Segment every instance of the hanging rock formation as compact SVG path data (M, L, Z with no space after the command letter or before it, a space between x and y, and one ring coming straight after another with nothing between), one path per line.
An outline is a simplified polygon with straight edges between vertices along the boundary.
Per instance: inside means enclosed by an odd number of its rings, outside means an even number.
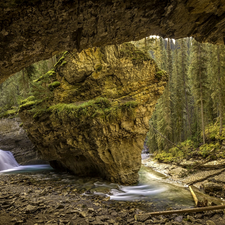
M8 76L37 61L49 58L58 53L63 51L76 49L79 51L87 48L104 46L112 44L117 44L133 40L138 40L150 35L159 35L163 37L178 38L192 36L201 42L219 43L224 44L225 22L225 0L188 0L184 1L176 0L150 0L123 0L96 0L90 1L84 0L80 1L62 0L34 0L30 1L24 0L5 0L0 2L0 83L4 81Z
M55 66L55 69L49 72L34 82L34 95L25 100L20 107L20 116L31 140L35 145L44 159L49 161L54 168L66 168L78 175L99 175L113 182L129 184L137 182L138 174L141 164L141 153L148 128L148 123L158 99L163 92L167 79L166 73L160 70L152 59L129 43L120 45L86 49L79 54L75 52L65 53Z

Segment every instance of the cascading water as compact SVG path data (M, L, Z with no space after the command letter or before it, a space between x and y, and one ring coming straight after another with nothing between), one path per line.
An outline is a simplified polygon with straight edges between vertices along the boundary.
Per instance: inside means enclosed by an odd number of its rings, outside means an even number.
M13 155L10 151L6 151L0 150L0 171L11 169L15 167L18 167L19 165L15 159Z
M20 172L18 173L25 172L30 172L48 170L53 170L51 169L53 168L46 164L42 165L27 165L25 166L18 164L13 155L10 151L6 151L0 150L0 173L15 173Z

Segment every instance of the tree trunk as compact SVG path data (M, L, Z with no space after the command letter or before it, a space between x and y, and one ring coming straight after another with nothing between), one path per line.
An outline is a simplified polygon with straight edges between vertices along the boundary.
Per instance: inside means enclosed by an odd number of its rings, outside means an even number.
M201 112L201 118L202 126L203 140L203 144L205 144L205 131L204 116L204 112L203 97L203 90L201 76L201 67L198 72L199 72L200 84L200 94L201 92L200 96ZM201 56L201 51L200 42L198 45L198 56ZM198 59L198 63L200 63L199 61Z
M186 130L188 130L187 127L187 123L188 121L189 134L191 137L192 133L191 128L190 115L188 103L187 90L186 83L186 79L185 75L186 73L185 69L184 56L185 58L184 53L184 43L182 43L182 66L183 82L184 87L185 101L186 111L187 115L186 126ZM188 134L186 137L187 139Z
M221 88L221 73L220 69L221 67L220 52L220 45L217 45L217 53L218 69L217 73L218 80L219 96L219 111L220 123L220 127L219 134L221 137L222 133L222 129L223 125L222 121L223 111L222 99L221 92L222 91Z

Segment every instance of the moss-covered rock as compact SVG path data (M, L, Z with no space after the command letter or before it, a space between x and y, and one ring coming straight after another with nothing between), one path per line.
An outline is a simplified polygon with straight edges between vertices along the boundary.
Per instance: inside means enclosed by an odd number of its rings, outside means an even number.
M17 115L18 113L18 109L9 109L11 110L4 111L0 113L0 118L6 118L11 117L11 118Z
M56 81L50 84L48 85L50 86L48 86L50 90L53 90L59 86L60 86L60 82L58 81Z
M40 82L44 79L41 87L46 87L51 89L52 97L45 101L36 98L37 104L32 105L32 109L27 106L33 102L26 100L20 108L20 115L32 141L33 141L41 153L43 158L50 161L52 166L60 168L66 168L77 174L84 175L99 175L113 182L119 182L129 184L137 182L138 174L141 164L141 152L146 134L148 131L148 123L158 99L163 92L167 79L166 73L162 73L159 80L157 74L160 70L155 63L149 56L137 49L130 42L126 44L101 48L90 48L80 53L74 52L64 54L57 64L52 72L54 79L49 78L49 83L46 84L46 79L42 78L35 82Z

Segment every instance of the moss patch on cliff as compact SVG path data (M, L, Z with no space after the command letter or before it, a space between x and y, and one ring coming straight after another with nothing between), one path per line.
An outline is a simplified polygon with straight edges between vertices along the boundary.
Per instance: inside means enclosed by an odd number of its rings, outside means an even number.
M29 108L37 103L37 101L34 96L29 96L28 98L21 101L20 105L19 110L23 110Z
M50 79L54 79L56 74L55 70L53 69L49 71L48 72L41 76L37 79L33 81L35 83L40 82L40 83L48 81Z
M1 113L0 114L0 118L2 118L15 117L18 113L18 109L11 109L6 111L5 111Z
M68 51L65 51L62 55L62 56L54 66L54 68L57 68L66 64L67 62L66 60L65 62L65 57L68 53Z
M60 82L58 81L56 81L54 82L50 84L49 84L48 88L49 86L49 90L51 90L51 91L58 87L59 85L60 87Z
M130 118L134 118L135 116L135 109L138 105L138 103L134 102L128 102L120 105L112 106L112 102L109 99L100 97L93 100L92 100L82 103L78 105L73 103L71 104L65 104L61 103L50 107L49 110L50 111L56 116L56 115L62 118L68 117L72 119L84 120L97 117L101 118L106 122L111 122L119 120L122 116L126 116Z

